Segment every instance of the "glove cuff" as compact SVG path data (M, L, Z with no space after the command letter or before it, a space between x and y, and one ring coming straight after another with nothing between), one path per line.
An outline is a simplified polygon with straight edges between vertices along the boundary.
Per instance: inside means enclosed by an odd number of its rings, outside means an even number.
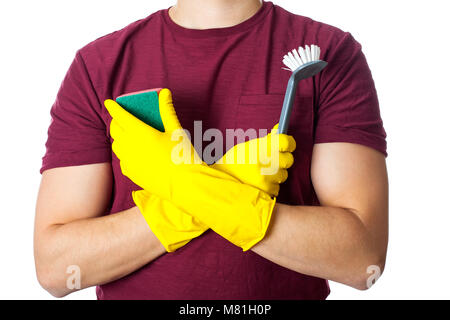
M199 223L192 217L184 212L168 201L162 199L143 190L132 192L132 196L135 203L152 231L165 248L167 252L173 252L187 244L188 242L204 233L208 228Z
M267 208L262 210L261 217L261 235L248 242L240 246L242 248L244 252L249 250L262 240L266 235L268 229L270 225L271 220L273 211L276 204L276 198L274 198L269 201Z

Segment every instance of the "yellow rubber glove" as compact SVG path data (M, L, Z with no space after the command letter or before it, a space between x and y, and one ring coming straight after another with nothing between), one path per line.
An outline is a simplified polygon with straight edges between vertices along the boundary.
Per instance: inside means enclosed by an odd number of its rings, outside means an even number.
M224 157L211 167L230 174L242 182L253 186L264 191L273 196L277 196L281 184L288 178L287 169L292 165L294 160L291 153L295 148L295 141L291 136L280 135L278 158L271 151L271 141L268 136L236 145L227 152ZM173 252L186 244L191 240L201 235L209 228L197 219L184 212L169 201L160 198L144 190L133 192L133 199L146 220L150 228L164 246L167 252ZM259 152L262 146L266 146L267 153L262 157ZM263 170L273 169L274 175L262 174ZM249 154L256 154L256 163L250 159ZM272 132L278 130L276 125Z
M113 150L120 159L123 173L136 183L148 191L174 203L235 244L247 250L263 238L268 227L275 200L270 198L268 194L250 186L241 183L236 179L229 175L209 167L200 160L189 140L181 128L172 105L170 92L166 89L160 92L160 111L165 129L164 134L148 126L121 108L118 104L111 100L106 101L105 105L114 119L111 124L111 134L114 139ZM183 138L183 154L189 162L180 164L180 143L171 139L174 134Z

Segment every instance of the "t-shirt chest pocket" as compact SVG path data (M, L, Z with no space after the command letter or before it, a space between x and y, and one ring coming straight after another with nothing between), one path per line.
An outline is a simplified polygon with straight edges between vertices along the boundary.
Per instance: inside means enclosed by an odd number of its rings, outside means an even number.
M253 129L257 130L264 129L270 131L279 120L284 99L284 94L259 94L257 95L242 95L240 96L236 119L236 127L244 130ZM297 140L297 144L301 145L306 144L311 145L313 140L313 97L297 96L295 99L290 121L288 134L293 136Z

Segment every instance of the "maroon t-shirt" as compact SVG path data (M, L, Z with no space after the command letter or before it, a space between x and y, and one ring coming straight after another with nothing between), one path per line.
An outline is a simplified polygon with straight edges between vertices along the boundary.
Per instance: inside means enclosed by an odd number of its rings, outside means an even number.
M47 152L43 159L42 171L52 168L106 162L113 162L114 187L110 213L116 213L134 206L130 191L140 189L121 173L118 160L112 153L109 132L110 116L102 104L105 99L136 91L153 88L169 88L173 91L174 104L182 125L192 133L194 120L202 121L203 132L210 128L219 128L224 134L226 129L271 129L279 118L285 90L291 73L282 69L283 56L292 49L309 44L316 44L322 48L322 59L329 63L328 67L313 79L301 81L297 93L289 133L296 138L295 164L289 171L289 179L282 186L278 202L294 205L318 205L310 176L311 155L314 143L345 142L362 144L386 154L385 134L380 116L377 95L370 71L360 45L350 34L333 27L286 11L270 2L264 2L262 8L251 18L235 26L221 29L197 30L186 29L174 23L170 18L167 10L161 10L118 31L96 40L78 51L63 83L51 112L52 120L48 133ZM97 288L98 299L325 299L329 293L328 281L297 273L279 266L251 252L244 252L211 230L174 253L166 254L128 276Z

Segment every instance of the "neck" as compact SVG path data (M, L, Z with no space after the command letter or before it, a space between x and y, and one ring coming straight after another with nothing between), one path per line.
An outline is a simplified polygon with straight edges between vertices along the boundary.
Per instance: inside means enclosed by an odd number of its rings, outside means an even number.
M203 29L224 28L234 26L250 18L261 8L262 4L261 0L178 0L176 5L169 9L169 16L176 24L189 29Z

